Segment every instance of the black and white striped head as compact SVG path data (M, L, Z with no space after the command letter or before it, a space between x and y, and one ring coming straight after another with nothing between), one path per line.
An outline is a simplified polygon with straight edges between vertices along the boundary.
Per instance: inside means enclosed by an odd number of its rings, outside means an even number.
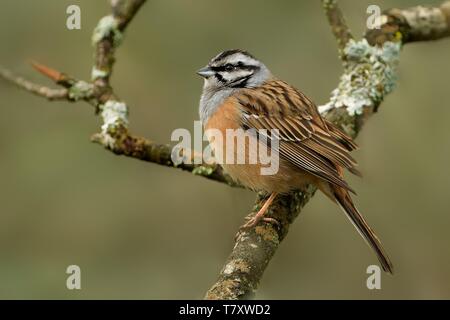
M197 73L205 79L205 88L211 89L232 88L249 88L258 86L271 77L271 73L264 64L245 51L241 50L228 50L221 53L212 59L207 66L199 70Z

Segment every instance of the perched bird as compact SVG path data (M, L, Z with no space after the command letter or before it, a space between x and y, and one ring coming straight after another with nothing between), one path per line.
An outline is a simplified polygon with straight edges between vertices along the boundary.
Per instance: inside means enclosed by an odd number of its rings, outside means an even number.
M249 129L264 130L277 130L278 134L268 135L263 143L260 135L252 135L258 144L270 147L272 141L277 140L277 149L272 151L279 153L278 171L271 175L261 175L262 163L247 163L241 164L224 162L222 166L231 177L248 188L259 191L264 190L270 195L256 216L244 226L252 227L262 220L271 220L263 216L277 195L284 194L303 187L308 184L313 184L329 198L341 207L361 235L375 252L384 270L393 273L393 267L380 241L355 206L349 193L354 192L343 178L344 168L355 174L361 175L355 167L356 163L349 153L357 148L353 140L333 124L320 115L315 104L301 92L285 82L274 77L266 66L246 51L240 50L229 50L221 53L212 59L205 68L200 69L197 73L204 78L204 85L199 108L200 117L205 131L213 129L222 133L225 138L227 130ZM220 144L213 137L208 137L213 151L224 153L227 145L224 141ZM244 151L247 160L254 151L243 148L236 148L233 152L238 155Z

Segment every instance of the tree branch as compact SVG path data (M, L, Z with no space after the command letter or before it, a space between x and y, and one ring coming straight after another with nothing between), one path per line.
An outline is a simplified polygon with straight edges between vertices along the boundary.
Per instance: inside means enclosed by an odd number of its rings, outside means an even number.
M449 10L450 1L444 2L440 7L432 8L417 7L402 10L398 9L387 10L383 19L384 22L379 30L368 30L363 40L356 42L352 40L336 1L323 1L326 13L338 42L343 60L344 72L337 88L333 92L329 103L319 108L325 116L355 138L368 117L375 112L386 95L392 91L395 80L395 69L402 45L410 42L433 40L449 36L450 28ZM217 281L206 294L205 299L248 299L254 295L264 272L282 240L286 237L290 226L306 204L313 196L316 190L315 186L309 186L303 190L277 198L274 204L270 207L268 216L281 222L279 227L269 223L262 222L254 230L240 230L236 236L236 241L232 251L220 273ZM252 217L264 201L264 195L258 194L253 212L247 218Z
M436 40L450 36L450 1L445 1L438 7L430 7L418 6L406 9L390 9L385 11L381 18L381 27L378 29L367 30L365 37L371 45L380 45L388 41L396 41L400 40L403 44L412 42Z

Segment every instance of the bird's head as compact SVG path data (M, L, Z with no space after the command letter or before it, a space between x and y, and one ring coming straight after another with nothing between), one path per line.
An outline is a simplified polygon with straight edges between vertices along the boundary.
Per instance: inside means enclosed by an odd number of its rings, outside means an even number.
M215 90L223 88L250 88L259 86L271 77L271 73L264 64L247 52L242 50L238 50L228 50L221 53L216 56L209 62L207 66L197 71L197 73L205 79L205 89L211 89Z

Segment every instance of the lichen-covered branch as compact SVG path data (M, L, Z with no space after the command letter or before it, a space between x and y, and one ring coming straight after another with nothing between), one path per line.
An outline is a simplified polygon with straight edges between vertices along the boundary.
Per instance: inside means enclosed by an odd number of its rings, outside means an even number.
M100 90L104 90L106 95L110 92L109 80L115 60L115 50L121 43L123 38L123 34L126 28L146 0L111 0L112 14L104 17L100 20L95 29L92 38L92 42L95 49L94 58L94 66L92 72L92 80L95 86Z
M344 23L336 1L324 1L326 13L332 26L333 33L338 39L339 46L344 45L341 50L344 71L337 88L333 91L330 101L320 108L323 115L345 130L351 136L355 138L368 117L375 112L385 96L393 90L395 82L395 68L398 63L401 47L408 42L433 40L449 36L450 26L449 12L450 0L435 8L416 7L402 10L398 9L388 10L382 18L384 22L379 30L368 30L363 40L357 41L351 39ZM205 299L247 299L254 295L265 269L276 251L281 241L286 237L290 225L314 194L316 190L313 185L292 194L279 197L269 210L269 217L277 219L281 226L262 222L253 230L240 230L236 236L236 241L232 251L220 273L217 281L206 294ZM255 214L264 201L264 195L259 194L253 211L248 217Z
M267 215L277 220L280 224L276 226L269 223L261 223L253 229L240 229L236 236L233 249L220 273L219 278L206 294L205 299L212 300L234 300L249 299L254 297L259 283L268 264L272 258L281 242L287 235L290 227L304 206L314 194L317 189L313 186L309 186L303 190L290 194L277 196L270 208ZM262 192L257 195L256 202L252 213L246 218L249 218L259 210L268 196Z
M233 187L242 187L231 179L223 170L219 165L213 164L204 164L200 165L196 164L187 164L183 163L179 164L175 164L172 160L171 156L172 148L168 145L156 143L144 138L131 135L122 127L119 127L114 130L114 137L115 141L111 146L110 150L118 155L122 155L164 166L175 168L192 173L195 175L203 177L213 181L221 182ZM95 134L92 138L93 141L103 144L107 143L103 135L101 134ZM121 130L125 130L125 132L121 132Z
M396 80L396 68L399 62L400 54L402 43L399 41L395 42L387 41L379 46L371 46L365 38L360 41L350 40L343 50L343 63L344 71L340 79L338 87L333 91L329 103L319 107L320 112L325 113L336 108L346 108L347 114L352 118L363 115L365 109L376 110L386 95L390 93L394 89ZM355 125L351 126L351 123L345 123L345 130L350 134L354 136L358 130Z

